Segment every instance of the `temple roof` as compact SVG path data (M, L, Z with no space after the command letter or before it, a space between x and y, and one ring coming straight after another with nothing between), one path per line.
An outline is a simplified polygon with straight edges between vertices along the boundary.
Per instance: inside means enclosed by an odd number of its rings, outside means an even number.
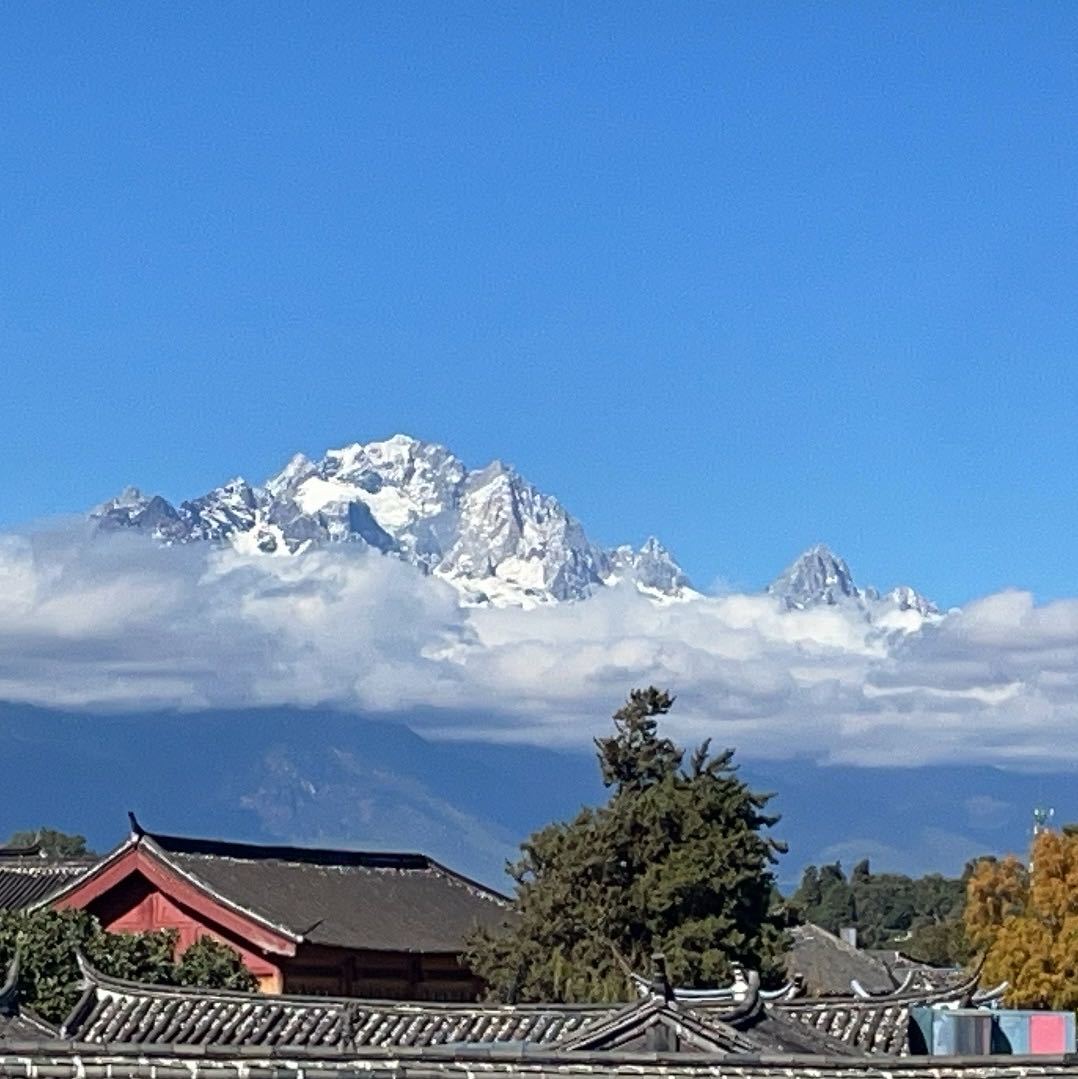
M0 910L24 909L46 899L86 872L97 860L91 856L67 857L60 858L46 855L37 844L29 846L0 848Z
M815 996L849 996L851 981L856 981L869 993L893 992L899 984L886 963L867 952L851 945L822 927L810 923L790 928L791 945L786 956L786 969L790 976L796 975L802 978L806 992Z
M64 1036L79 1042L102 1043L299 1046L348 1051L363 1047L416 1047L449 1044L531 1043L548 1045L616 1011L619 1006L465 1005L365 1001L348 998L309 997L145 985L108 977L82 962L86 991L61 1029Z
M415 853L350 851L250 844L148 833L132 817L133 831L128 841L76 881L50 897L50 901L73 896L106 869L137 849L212 899L293 941L349 948L413 952L459 953L468 934L477 926L493 927L505 920L509 905L506 897L443 866L425 855Z
M43 853L40 843L36 842L30 844L16 845L0 845L0 865L9 859L20 860L29 857L42 857Z
M987 992L978 992L980 973L979 969L954 984L933 990L894 992L877 996L856 995L839 998L799 998L776 1001L768 1006L773 1015L799 1022L819 1034L834 1038L855 1049L867 1053L901 1054L906 1053L911 1009L915 1006L944 1004L959 1006L987 1002L1003 994L1005 984Z
M777 1001L763 999L755 982L737 999L720 1004L689 1004L660 987L633 1004L579 1005L545 1004L525 1005L408 1003L218 991L143 985L106 977L83 963L85 993L62 1027L62 1036L79 1043L316 1049L333 1053L447 1047L512 1046L546 1048L560 1052L633 1051L645 1048L708 1054L769 1053L845 1057L855 1053L901 1055L905 1050L909 1007L945 998L914 994L875 999Z

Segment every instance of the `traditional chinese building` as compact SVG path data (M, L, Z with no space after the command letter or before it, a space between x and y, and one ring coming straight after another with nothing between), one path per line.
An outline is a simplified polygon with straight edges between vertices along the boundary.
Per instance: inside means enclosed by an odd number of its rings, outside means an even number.
M87 871L97 861L92 855L61 857L47 854L38 843L24 846L0 846L0 910L24 909L51 895Z
M102 976L84 963L82 997L58 1029L24 1012L19 1002L17 962L0 991L0 1076L22 1079L389 1079L412 1076L428 1079L656 1079L789 1079L796 1076L856 1079L1024 1079L1078 1076L1078 1057L1065 1051L915 1056L906 1035L918 1009L939 1007L941 1016L994 994L977 993L975 975L943 992L821 999L795 997L796 986L765 994L752 974L728 990L680 992L671 988L660 961L651 980L637 979L640 998L630 1003L509 1005L383 1001L266 995L141 985ZM998 1013L977 1010L986 1020Z
M132 816L132 834L120 847L38 903L59 909L74 908L91 911L110 932L175 929L180 951L206 934L234 947L265 992L446 1001L476 999L482 984L463 965L460 957L468 934L478 927L493 927L505 920L508 899L420 854L363 852L257 845L147 833Z

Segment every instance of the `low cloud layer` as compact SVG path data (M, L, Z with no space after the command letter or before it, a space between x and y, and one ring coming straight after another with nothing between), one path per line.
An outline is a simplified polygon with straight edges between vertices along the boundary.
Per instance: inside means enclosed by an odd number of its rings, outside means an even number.
M834 609L782 612L769 597L732 594L660 606L625 587L587 601L536 610L458 608L455 591L398 561L351 548L332 548L289 559L250 557L202 545L165 549L134 535L92 535L79 526L26 536L0 535L0 698L42 705L124 710L330 703L358 711L400 716L438 736L572 745L588 742L631 686L653 682L680 695L672 725L682 738L710 737L749 756L860 764L989 763L1034 767L1078 765L1078 741L1069 736L1078 718L1078 599L1036 606L1028 593L1013 591L986 597L917 632L870 626L855 613Z

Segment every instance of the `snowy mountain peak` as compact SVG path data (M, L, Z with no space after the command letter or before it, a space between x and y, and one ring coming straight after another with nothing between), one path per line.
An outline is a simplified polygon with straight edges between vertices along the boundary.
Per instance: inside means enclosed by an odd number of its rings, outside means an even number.
M855 584L847 563L823 544L817 544L805 551L768 586L767 592L778 597L790 609L800 609L821 604L833 605L862 598L862 593Z
M939 607L911 587L902 585L895 588L886 594L883 599L890 602L901 611L913 611L924 617L936 616L941 614Z
M859 610L870 620L883 624L894 620L894 616L908 612L915 616L911 627L920 621L938 617L940 612L936 605L909 586L899 586L882 596L873 588L857 586L846 561L823 544L817 544L805 551L768 586L767 593L778 598L787 609L804 610L822 606L844 606Z
M104 528L133 528L165 543L228 542L245 553L287 555L329 543L343 542L365 546L401 559L454 585L466 603L531 605L581 599L625 578L655 597L682 595L691 588L683 571L657 540L649 540L639 552L608 551L590 542L579 522L552 496L540 491L500 460L471 471L446 447L398 433L388 439L330 449L318 461L297 453L281 471L256 488L240 478L177 507L131 488L90 514Z
M100 511L104 511L108 509L132 508L142 505L146 500L138 487L130 485L122 490L120 494L113 499L96 508Z
M317 473L317 467L304 453L296 453L282 471L267 481L265 485L266 492L272 497L279 497L285 492L294 488L305 479Z
M696 594L688 578L666 548L653 536L649 536L637 551L627 545L616 548L611 554L611 572L614 580L625 579L632 580L641 591L670 598L687 598Z

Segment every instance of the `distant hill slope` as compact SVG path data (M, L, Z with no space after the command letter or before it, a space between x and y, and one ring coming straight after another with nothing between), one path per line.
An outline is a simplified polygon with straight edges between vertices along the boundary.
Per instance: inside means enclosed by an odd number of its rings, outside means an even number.
M531 830L605 797L590 753L565 753L525 746L430 742L404 726L327 710L263 709L112 716L52 711L0 702L0 784L3 790L0 833L46 824L84 833L96 849L106 849L124 836L128 808L158 829L252 840L418 849L497 886L508 887L501 868ZM1068 805L1071 777L1031 776L985 768L875 769L742 760L742 775L757 788L779 792L774 805L784 817L774 832L791 845L777 872L785 887L793 887L804 864L840 860L847 866L869 856L876 870L959 872L965 859L983 852L1025 848L1029 808L1051 797L1060 819L1078 819L1078 805Z

